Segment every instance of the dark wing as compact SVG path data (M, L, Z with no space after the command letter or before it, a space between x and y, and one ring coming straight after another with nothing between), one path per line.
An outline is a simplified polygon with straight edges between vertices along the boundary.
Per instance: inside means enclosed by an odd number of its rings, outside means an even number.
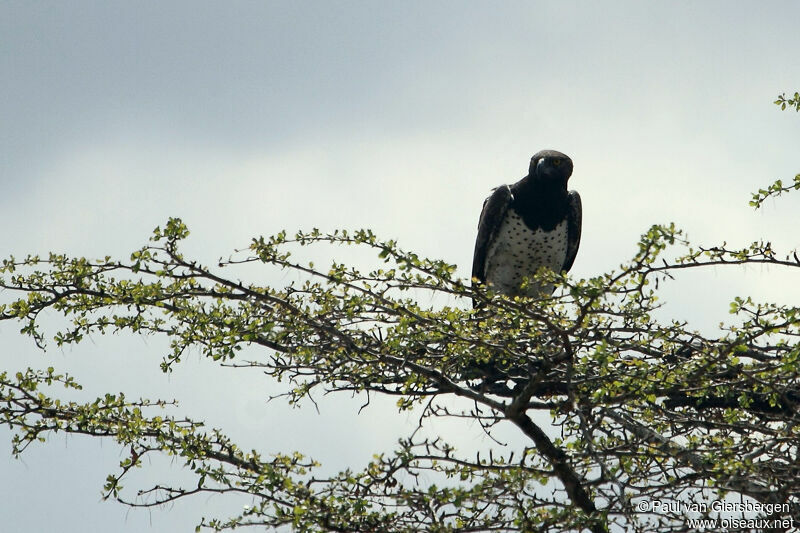
M486 281L485 270L486 257L490 244L496 236L505 215L513 198L512 194L508 185L504 185L495 189L493 193L485 200L479 221L474 253L472 271L472 277L484 282Z
M581 200L578 192L573 190L568 193L568 211L567 215L568 229L568 240L566 257L562 269L564 272L569 271L573 264L578 251L581 236L582 210Z

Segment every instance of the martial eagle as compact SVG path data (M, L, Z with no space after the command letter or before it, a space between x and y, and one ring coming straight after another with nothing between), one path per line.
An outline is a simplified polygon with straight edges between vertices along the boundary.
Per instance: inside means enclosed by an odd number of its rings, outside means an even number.
M572 159L554 149L537 152L531 159L528 174L514 184L498 186L484 202L479 222L473 262L472 277L489 286L493 291L511 296L538 296L551 294L554 289L552 285L542 286L531 282L524 292L521 288L523 278L532 276L541 267L545 266L554 271L570 271L580 244L582 215L580 195L575 191L567 191L567 183L573 171Z

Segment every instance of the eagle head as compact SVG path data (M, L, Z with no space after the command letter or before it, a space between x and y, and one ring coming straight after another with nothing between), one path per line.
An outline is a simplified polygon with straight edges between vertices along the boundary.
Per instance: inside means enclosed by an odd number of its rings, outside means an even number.
M539 179L549 182L562 182L566 185L567 181L571 175L573 170L573 162L568 156L560 152L553 150L544 150L535 154L531 159L529 170L529 176L535 179Z

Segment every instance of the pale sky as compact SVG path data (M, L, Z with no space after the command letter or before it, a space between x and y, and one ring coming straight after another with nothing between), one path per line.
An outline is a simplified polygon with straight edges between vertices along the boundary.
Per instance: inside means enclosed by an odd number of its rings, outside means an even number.
M522 178L532 154L547 147L570 154L576 167L569 186L581 192L584 208L583 242L572 275L593 276L618 265L634 253L636 240L651 224L673 221L698 242L743 244L766 237L780 250L798 247L797 220L800 196L767 202L762 212L748 208L749 191L800 172L800 113L780 112L772 103L778 93L799 90L800 8L796 2L223 2L2 2L0 9L0 256L52 250L90 256L127 255L171 216L181 216L192 230L187 251L209 262L247 244L251 236L301 229L368 228L424 255L455 263L468 275L480 205L492 187ZM265 453L298 450L322 460L328 468L362 467L376 451L389 451L415 420L392 409L393 399L356 415L360 400L321 398L319 415L308 405L299 411L262 401L280 388L258 375L224 370L192 357L168 377L157 370L165 339L99 336L78 347L41 353L18 335L16 324L0 324L1 370L56 366L83 382L87 399L108 391L181 399L181 413L203 419ZM113 443L59 436L11 460L8 429L0 431L0 515L8 531L81 533L92 530L139 532L191 531L202 515L227 508L224 500L200 498L168 509L132 510L98 499L106 474L115 470L120 451ZM753 269L681 277L665 292L665 317L686 318L699 329L727 319L727 302L734 294L796 301L799 284L775 270ZM463 430L466 449L483 446L479 432L451 427L445 437L455 443ZM141 479L164 469L156 464Z

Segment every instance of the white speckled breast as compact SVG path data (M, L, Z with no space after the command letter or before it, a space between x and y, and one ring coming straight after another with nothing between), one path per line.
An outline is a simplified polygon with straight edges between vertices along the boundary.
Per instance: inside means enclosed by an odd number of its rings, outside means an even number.
M496 237L487 250L485 267L486 281L495 291L510 295L523 295L519 288L524 277L533 275L540 267L545 266L557 272L561 270L566 257L568 237L568 224L566 219L560 223L550 232L544 232L539 228L532 232L524 223L522 219L513 209L509 209ZM532 283L526 292L528 296L548 295L554 290L552 286L542 287Z

